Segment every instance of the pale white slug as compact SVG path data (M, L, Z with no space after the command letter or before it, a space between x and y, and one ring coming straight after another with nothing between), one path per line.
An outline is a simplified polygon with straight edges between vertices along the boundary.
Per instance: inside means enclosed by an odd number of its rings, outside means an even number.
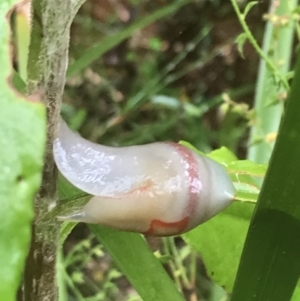
M180 234L193 228L207 220L229 205L233 200L235 191L232 183L224 168L216 162L206 157L200 156L189 149L178 144L161 142L137 146L115 148L96 144L86 140L70 130L62 119L54 145L54 159L61 174L75 186L83 191L93 195L90 200L80 211L68 216L60 217L60 220L69 220L100 224L123 230L132 231L157 236L164 236Z

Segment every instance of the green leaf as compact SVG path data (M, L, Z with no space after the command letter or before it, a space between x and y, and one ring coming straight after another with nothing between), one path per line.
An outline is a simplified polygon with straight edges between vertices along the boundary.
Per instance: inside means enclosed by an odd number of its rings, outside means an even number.
M234 186L236 190L235 200L242 201L240 202L245 202L256 203L260 190L259 188L258 188L254 185L247 183L247 181L243 181L245 182L234 182Z
M236 42L238 47L238 51L240 54L242 58L244 58L243 49L244 45L248 38L247 34L245 32L240 34L239 34L236 39L235 42Z
M206 154L199 150L190 143L186 141L179 141L179 144L184 146L190 149L201 156L205 156Z
M231 162L227 166L229 173L232 173L240 175L244 174L254 176L252 177L257 177L261 178L265 176L267 169L267 165L265 164L258 164L249 160L239 160Z
M77 224L78 223L72 222L63 222L60 229L60 246L58 247L62 248L64 242L72 231Z
M16 297L16 293L19 286L29 246L31 234L31 224L33 217L33 198L40 185L46 132L45 113L43 105L37 102L30 102L20 95L10 87L9 78L12 73L10 62L9 35L9 29L6 17L8 11L16 1L8 1L2 0L0 7L0 76L0 190L0 242L0 291L1 300L14 301Z
M127 277L144 301L164 301L168 300L177 301L183 301L184 299L179 292L159 261L154 255L141 235L134 233L118 231L113 229L100 226L90 225L91 229L98 239L104 245L111 255L115 262L121 270Z
M237 158L230 150L225 147L221 147L220 149L214 150L208 154L206 155L210 158L220 163L221 164L228 166L228 164L232 162L237 160Z
M246 5L243 15L245 19L247 15L254 6L258 4L258 1L252 1L250 2Z
M299 301L300 299L300 283L298 280L298 283L296 287L292 298L291 301Z
M179 8L187 4L193 0L178 0L173 3L162 8L157 10L151 14L142 18L134 23L130 26L114 35L108 36L90 48L85 51L83 55L72 64L69 67L67 74L67 76L71 76L81 71L88 66L94 61L102 56L106 52L127 38L129 38L134 32L143 28L149 25L155 21L172 14L176 12Z
M261 186L261 179L266 175L267 165L255 163L249 160L238 160L230 162L227 166L227 170L234 184L236 190L236 194L235 199L237 200L255 203L257 201Z
M232 291L234 281L238 265L252 212L254 206L250 204L234 203L233 205L210 220L191 231L182 235L185 241L198 251L202 257L209 276L220 285L228 292Z

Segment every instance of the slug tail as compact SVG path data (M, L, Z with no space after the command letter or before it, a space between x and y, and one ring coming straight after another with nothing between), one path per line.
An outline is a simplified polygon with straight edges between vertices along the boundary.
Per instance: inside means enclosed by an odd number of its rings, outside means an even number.
M97 223L96 221L89 216L86 212L82 211L77 211L79 212L75 212L69 215L61 216L57 216L57 220L59 221L63 221L78 222L90 223L94 224Z

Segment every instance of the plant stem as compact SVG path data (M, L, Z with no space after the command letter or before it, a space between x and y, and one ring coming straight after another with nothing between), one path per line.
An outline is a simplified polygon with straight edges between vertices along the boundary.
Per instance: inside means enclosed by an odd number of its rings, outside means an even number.
M41 188L36 197L35 202L35 218L32 230L32 239L31 246L26 265L24 279L24 287L22 299L25 301L57 301L56 270L56 257L58 245L59 231L59 225L54 219L45 221L43 217L48 211L49 206L55 203L57 196L57 172L53 158L52 151L52 145L55 135L60 112L61 102L64 87L66 70L68 61L69 31L71 23L76 13L84 0L33 0L31 4L32 13L31 32L31 39L29 49L28 67L27 71L28 75L27 91L29 95L40 94L47 109L48 128L47 126L47 139L44 168Z
M289 85L286 79L278 69L274 63L266 54L261 48L258 44L252 33L249 28L245 20L245 15L241 13L241 12L237 3L236 0L231 0L232 4L233 7L236 13L242 27L249 41L252 45L261 58L265 61L267 67L271 70L272 70L273 75L278 78L278 79L285 88L287 90L289 90Z
M273 79L272 81L273 70L269 69L264 59L261 59L256 87L255 100L256 121L251 130L249 151L248 156L249 159L258 163L268 163L274 145L274 141L267 141L268 134L277 133L279 124L283 109L283 101L278 101L279 95L288 92L284 89L280 89ZM286 75L290 66L290 60L292 53L292 45L294 33L294 28L291 13L297 4L297 0L281 1L273 0L270 5L269 18L273 16L282 17L290 16L287 24L283 25L277 25L270 21L266 25L263 44L263 51L265 54L270 53L269 56L279 67L281 74Z
M173 255L177 270L178 273L181 278L185 289L190 289L191 287L189 280L186 274L186 269L183 264L178 250L175 244L175 240L174 237L168 237L167 239L169 243L170 248L172 255Z
M168 264L175 282L176 283L176 287L181 291L182 291L182 286L180 281L180 277L177 272L175 264L173 261L174 260L169 260ZM164 248L164 251L166 255L171 256L171 255L168 238L163 238L162 240Z

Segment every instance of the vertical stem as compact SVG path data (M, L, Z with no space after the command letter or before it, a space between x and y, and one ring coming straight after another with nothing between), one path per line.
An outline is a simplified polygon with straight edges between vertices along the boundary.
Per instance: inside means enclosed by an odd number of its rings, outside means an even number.
M47 109L47 118L48 122L47 131L47 142L45 156L45 161L41 188L36 197L35 204L35 218L32 230L32 239L30 251L27 260L24 279L23 301L57 301L56 268L56 257L58 245L59 226L56 220L44 221L43 217L48 211L49 206L55 203L57 192L57 172L52 154L52 144L54 139L60 112L61 102L65 81L66 70L68 63L69 31L71 23L80 6L85 0L33 0L31 4L32 19L31 26L31 39L29 49L28 67L27 71L28 75L27 90L29 96L36 93L40 94Z
M182 288L179 276L176 271L176 267L173 261L171 259L168 264L171 270L171 272L174 278L174 280L178 289L181 291L182 291ZM164 249L165 254L171 256L171 254L169 246L168 238L164 238L162 239L163 243Z
M261 59L255 94L255 100L256 122L251 131L249 152L248 158L258 163L268 163L274 143L271 138L273 134L277 132L283 109L283 100L286 89L277 87L280 86L275 81L273 75L273 71L268 68L265 60ZM274 21L268 21L265 30L263 45L263 51L273 62L284 77L287 73L290 66L290 60L292 53L292 44L294 33L293 21L291 15L297 4L297 0L286 0L284 1L272 0L270 5L269 18ZM288 23L284 24L285 20Z

